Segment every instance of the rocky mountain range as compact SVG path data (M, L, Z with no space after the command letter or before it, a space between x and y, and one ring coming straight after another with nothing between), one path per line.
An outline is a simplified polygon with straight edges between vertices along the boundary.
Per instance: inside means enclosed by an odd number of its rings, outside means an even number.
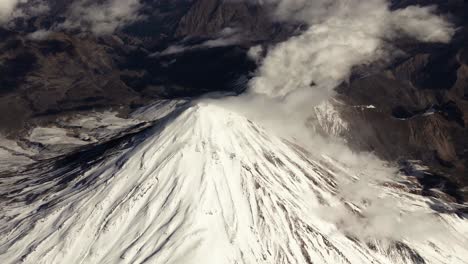
M138 263L195 264L201 263L252 264L368 263L377 264L468 264L468 16L468 0L67 0L0 0L0 263Z
M79 20L80 27L65 27L74 16L73 7L84 1L47 0L48 12L34 13L15 17L0 28L0 131L10 139L25 138L35 126L53 124L59 119L83 112L113 110L123 117L138 107L159 99L192 98L214 92L243 93L249 79L255 75L258 63L249 52L250 48L258 45L268 48L302 32L306 27L299 21L280 21L271 16L271 5L248 1L201 0L144 0L133 22L118 26L110 33L96 34L89 21ZM348 130L342 135L356 151L370 151L384 159L398 164L408 174L422 174L413 170L412 161L417 160L431 168L419 178L430 189L437 186L456 200L463 201L468 196L468 32L467 26L468 2L461 0L441 1L437 0L401 1L391 2L393 10L412 5L437 5L439 13L445 15L457 28L455 36L449 44L422 44L404 38L396 44L403 54L389 64L357 67L349 80L336 89L337 108L342 119L348 123Z

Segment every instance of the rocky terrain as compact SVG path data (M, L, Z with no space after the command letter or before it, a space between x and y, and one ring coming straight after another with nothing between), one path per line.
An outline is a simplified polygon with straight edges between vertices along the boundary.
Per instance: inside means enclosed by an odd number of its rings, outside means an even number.
M278 0L5 0L0 3L0 203L0 263L181 263L292 264L328 263L419 264L468 264L468 17L468 0L320 0L300 1Z

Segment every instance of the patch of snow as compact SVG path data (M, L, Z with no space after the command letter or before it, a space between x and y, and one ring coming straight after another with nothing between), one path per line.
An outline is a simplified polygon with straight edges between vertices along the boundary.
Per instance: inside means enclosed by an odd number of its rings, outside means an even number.
M0 137L0 171L9 170L13 170L26 165L33 163L35 161L31 157L38 153L28 149L24 149L20 146L15 141L7 139L3 137Z
M98 128L112 130L116 130L129 127L140 122L138 120L128 119L121 118L117 116L119 114L116 112L106 111L104 112L97 112L85 115L79 115L68 121L66 123L71 126L75 126L88 129L96 129Z
M67 130L57 127L37 127L33 129L28 138L28 140L35 143L39 143L45 145L84 145L88 143L76 137L72 137L67 134Z
M190 103L185 100L159 100L147 106L138 109L132 113L131 118L138 119L148 121L152 121L156 120L161 119L172 113L176 109L183 105Z
M377 109L377 107L371 104L372 105L359 105L353 106L354 108L365 109Z
M437 111L433 108L428 109L425 113L424 111L423 116L429 116L434 115Z

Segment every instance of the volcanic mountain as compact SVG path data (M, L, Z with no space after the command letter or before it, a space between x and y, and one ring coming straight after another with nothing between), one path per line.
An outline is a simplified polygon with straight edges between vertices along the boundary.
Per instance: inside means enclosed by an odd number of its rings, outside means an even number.
M248 54L251 47L262 45L265 50L303 31L304 25L271 19L271 6L258 3L265 1L183 0L148 0L140 1L144 6L138 15L144 18L124 26L107 35L93 35L85 25L82 29L64 29L59 27L69 16L73 4L93 1L77 1L45 0L41 1L19 1L23 16L15 18L10 24L0 26L0 113L0 134L16 141L24 141L35 127L56 125L59 120L78 114L113 109L123 116L141 106L158 99L196 97L209 92L227 91L241 94L259 65ZM468 112L467 19L468 5L466 1L416 0L397 0L388 2L392 9L406 8L410 5L436 5L438 13L447 16L457 29L454 39L448 44L424 44L403 40L394 43L405 55L385 67L371 67L354 70L349 82L337 87L340 117L348 123L348 130L341 136L347 138L351 147L357 151L369 151L388 161L402 164L404 170L411 170L406 164L411 160L420 160L432 169L425 182L430 182L429 188L436 186L455 186L448 188L460 200L467 200L468 137L467 120ZM45 2L49 7L49 12L36 14L34 4ZM219 43L228 40L226 46L212 47L206 44ZM34 33L49 32L41 37ZM376 108L361 108L371 105Z
M328 156L309 152L291 141L279 137L243 116L212 103L180 104L168 112L156 107L141 110L137 114L151 115L156 121L154 125L142 131L70 155L41 162L28 169L0 179L2 217L0 221L0 259L5 263L283 263L468 263L468 233L465 214L449 201L443 199L425 198L417 194L415 184L403 177L374 180L376 171L362 169L357 170ZM353 192L351 186L356 184L367 187ZM375 192L379 195L366 194L363 190Z

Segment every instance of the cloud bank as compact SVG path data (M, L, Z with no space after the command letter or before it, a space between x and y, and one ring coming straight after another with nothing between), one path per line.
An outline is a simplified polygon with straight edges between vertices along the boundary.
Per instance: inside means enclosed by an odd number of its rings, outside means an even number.
M369 65L378 62L389 62L402 53L392 43L403 38L409 38L423 42L437 42L446 43L450 41L455 32L453 25L442 16L436 14L436 7L432 6L428 7L410 6L404 9L390 10L387 0L313 0L264 0L263 4L274 7L272 16L279 21L294 21L305 25L305 30L285 41L269 48L257 46L251 48L248 55L260 64L255 76L250 82L245 93L237 98L224 99L225 106L231 107L284 136L311 142L316 145L321 143L315 135L310 135L312 130L308 124L316 106L331 99L335 95L334 88L347 81L356 66Z
M435 15L435 7L421 7L411 6L405 9L393 11L389 10L388 3L384 0L320 0L316 1L298 0L270 0L276 3L276 17L281 20L292 20L304 23L310 27L304 33L276 46L270 50L258 72L257 77L251 82L250 91L291 102L292 105L301 104L302 100L307 99L307 104L312 97L316 103L328 98L334 88L349 77L354 66L369 64L378 60L391 59L396 50L389 44L393 40L400 37L407 37L426 42L449 42L454 33L452 26L442 17Z
M382 61L391 61L400 52L391 43L401 38L409 38L423 42L449 42L454 34L452 25L436 13L436 8L412 6L398 10L391 10L386 0L264 0L275 6L274 17L281 21L293 21L306 25L307 29L300 34L267 50L255 77L250 82L247 92L240 97L224 99L220 104L240 112L283 137L291 139L316 155L329 157L362 177L358 179L350 179L344 174L337 187L337 195L343 200L362 208L358 214L343 207L335 207L311 208L311 213L323 212L322 217L332 221L346 233L364 240L374 237L381 239L421 238L429 233L434 235L434 230L441 226L436 216L411 211L404 215L397 206L398 199L382 193L382 183L396 181L398 171L371 154L352 152L342 141L316 135L308 123L314 114L314 107L334 97L334 88L348 80L354 67ZM255 47L250 52L251 57L257 61L264 52L262 48ZM403 223L408 224L408 228L400 226Z
M241 111L288 136L309 140L310 129L307 124L314 111L314 107L332 98L335 94L334 88L348 80L354 67L383 61L388 62L402 52L393 47L392 42L400 38L410 38L425 42L439 42L446 43L450 41L455 32L451 24L441 16L436 15L436 7L425 7L411 6L404 9L391 10L386 0L318 0L314 1L304 0L266 0L275 6L273 17L281 21L293 21L303 23L308 27L302 33L272 47L266 50L257 46L252 48L249 54L252 59L261 62L255 76L249 83L246 93L238 100L228 100ZM261 55L266 53L262 60Z

